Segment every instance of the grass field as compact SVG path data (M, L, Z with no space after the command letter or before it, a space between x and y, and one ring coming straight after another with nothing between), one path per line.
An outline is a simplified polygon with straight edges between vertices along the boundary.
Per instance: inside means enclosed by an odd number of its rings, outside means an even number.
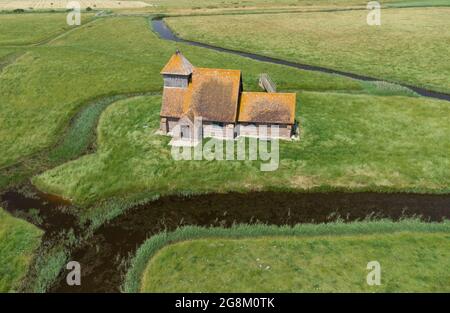
M0 46L15 45L20 45L35 44L75 27L67 25L66 14L59 14L51 13L45 14L12 14L0 15ZM92 14L82 14L82 23L87 22L92 16Z
M0 69L8 65L7 62L6 57L11 54L15 52L17 50L14 48L1 48L0 46Z
M148 28L148 19L141 17L122 17L101 19L57 38L49 44L24 50L25 54L14 63L5 68L0 76L0 100L5 104L0 119L0 146L4 152L0 157L0 166L5 166L55 143L74 114L92 100L117 94L149 92L160 92L163 83L158 72L178 45L193 64L200 66L242 69L245 90L257 90L257 75L266 71L277 83L279 90L298 91L297 117L302 129L302 141L281 144L280 166L276 174L260 172L259 162L173 162L167 144L168 138L154 135L161 101L158 96L119 102L106 111L99 124L98 152L49 171L32 180L42 190L62 195L84 205L90 205L99 200L112 197L120 198L129 196L238 190L242 191L278 188L301 190L357 190L447 192L449 182L448 138L450 131L449 124L441 116L450 116L448 103L410 96L410 92L384 84L365 83L332 75L302 71L160 40Z
M1 48L0 46L0 75L2 71L2 70L17 58L16 53L15 53L17 49L15 48Z
M450 1L448 0L393 0L388 2L384 1L383 2L383 3L387 3L386 7L423 7L444 6L450 6Z
M20 287L21 282L27 271L35 251L38 247L43 233L40 229L22 220L12 217L0 207L0 292L12 292L17 291Z
M47 169L51 169L31 179L40 190L62 195L80 205L80 216L84 211L96 218L90 231L136 200L146 201L158 195L273 189L317 191L337 190L354 191L403 191L441 193L449 192L450 178L449 139L450 131L448 102L426 99L396 85L363 82L328 74L303 71L161 40L150 30L148 17L117 16L101 18L73 29L65 27L65 14L0 14L0 150L0 191L15 179L21 181ZM260 172L260 162L240 161L173 161L168 144L169 138L155 134L161 102L162 81L159 71L177 47L197 66L242 69L245 90L258 90L257 77L262 72L269 73L280 90L296 92L298 100L296 115L301 127L301 140L281 143L279 169L275 172ZM39 230L0 211L0 291L17 290L42 234ZM53 283L78 239L72 232L61 240L61 245L39 254L34 270L36 278L28 288L35 291L45 291ZM428 226L404 230L409 233L381 236L383 253L403 248L414 257L421 254L407 245L414 242L428 253L434 247L438 252L447 241L438 232L421 236ZM397 67L396 72L414 77L414 71L423 71L424 80L442 81L441 73L447 74L446 64L426 64L427 69L416 67L407 73ZM409 281L397 286L389 285L392 290L406 288L431 288L428 275L422 285ZM249 250L273 252L266 243L247 239L246 246ZM282 239L279 247L303 247L311 242ZM431 60L447 49L441 42L427 51ZM95 127L98 135L96 152L79 158L93 141ZM337 243L345 251L356 243L356 235ZM316 237L318 244L323 246L335 244L330 238ZM229 252L238 251L234 240L224 240ZM375 249L374 235L364 234L365 242ZM270 7L271 2L254 0L251 4ZM204 242L198 241L193 249L204 250ZM449 257L444 253L434 256L439 265L442 257ZM367 60L356 55L355 66ZM193 6L192 2L179 2L179 6ZM17 247L27 255L18 258ZM355 254L355 260L363 258L368 254ZM431 38L441 38L434 31L430 31ZM428 55L417 61L422 67ZM425 14L417 18L420 23L426 18ZM214 5L199 1L200 6ZM381 78L391 78L388 72ZM20 162L17 167L5 168ZM334 1L320 1L327 5ZM325 53L319 55L334 59ZM390 262L389 255L382 254Z
M450 125L441 117L450 115L450 108L446 102L426 100L412 97L388 97L331 93L301 92L299 98L297 114L300 118L302 127L302 140L294 142L281 142L280 147L280 165L276 172L260 172L260 162L242 161L174 161L171 156L167 137L154 134L159 124L160 96L142 97L115 103L106 110L101 117L98 128L98 150L95 154L86 156L46 172L32 180L41 190L62 195L80 204L91 204L96 201L110 197L136 193L148 190L155 194L206 192L235 190L239 191L277 188L311 190L327 190L331 189L448 192L450 162L446 154L450 147L450 142L446 139L450 134Z
M6 68L0 77L0 101L5 104L1 117L0 132L2 140L0 146L7 151L0 158L0 166L15 162L22 157L48 146L55 142L61 131L67 124L71 116L84 104L96 98L109 95L130 92L138 92L160 88L156 81L152 83L151 66L151 45L148 39L149 35L145 30L145 19L130 20L128 24L125 19L119 19L110 25L109 36L119 36L121 31L125 42L129 42L125 35L126 29L120 30L121 23L125 23L130 28L136 25L143 26L144 32L136 33L134 40L141 42L141 48L148 44L146 56L139 54L142 50L134 49L135 53L118 53L120 47L107 53L99 47L85 46L65 46L63 41L57 41L55 45L36 48L30 50L17 62ZM90 28L86 28L92 32L78 30L94 40L99 34ZM118 27L113 34L113 27L115 23Z
M366 22L367 11L328 12L322 13L239 15L214 16L176 17L167 19L168 25L184 38L229 48L253 52L274 57L282 58L302 63L327 67L423 87L434 90L450 93L450 66L445 56L450 55L450 8L409 8L382 10L381 26L368 26Z
M194 2L190 0L146 0L146 2L156 5L160 9L165 10L177 8L201 9L205 8L209 9L228 8L237 8L241 9L250 8L279 8L286 7L290 8L297 7L319 7L341 7L357 6L364 7L367 5L367 1L355 0L198 0ZM381 3L385 5L450 5L450 0L424 0L420 1L416 0L386 0Z
M429 224L408 220L395 223L388 221L322 224L316 225L298 225L293 228L259 225L235 226L230 229L189 227L182 228L172 233L156 235L145 242L137 252L123 288L128 292L331 292L448 292L450 287L450 277L447 269L450 257L450 231L448 221L441 224ZM370 286L366 284L367 262L377 260L381 266L381 286Z
M0 155L0 168L16 162L22 158L55 143L73 115L84 105L96 99L117 94L162 91L162 80L159 73L162 67L176 48L175 44L160 40L149 30L148 19L141 17L135 18L109 18L96 21L55 40L51 44L24 50L25 54L14 63L4 69L0 76L0 101L2 105L2 115L0 115L0 148L5 152ZM361 90L365 87L359 82L334 76L289 69L279 66L272 66L258 62L179 44L178 46L190 57L191 61L200 66L236 68L241 69L245 72L244 82L246 87L256 88L257 74L268 70L282 89L331 90Z
M71 0L0 0L0 10L11 11L18 9L22 9L28 11L33 11L66 10L68 4ZM145 8L149 6L145 1L121 0L123 1L113 0L85 0L83 1L79 1L80 7L83 10L87 8L94 9L130 9Z

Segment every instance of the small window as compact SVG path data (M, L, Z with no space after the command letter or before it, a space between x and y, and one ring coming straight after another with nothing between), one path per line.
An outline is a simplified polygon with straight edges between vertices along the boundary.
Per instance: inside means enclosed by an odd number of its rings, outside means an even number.
M190 126L184 125L182 127L181 125L181 130L180 137L183 138L190 138L190 134L189 127Z

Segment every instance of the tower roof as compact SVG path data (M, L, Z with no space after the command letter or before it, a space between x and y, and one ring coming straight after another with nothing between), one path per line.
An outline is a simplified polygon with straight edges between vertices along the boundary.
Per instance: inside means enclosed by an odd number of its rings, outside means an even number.
M181 52L177 49L168 62L161 71L161 74L185 75L190 75L193 71L194 67L193 66L184 56Z

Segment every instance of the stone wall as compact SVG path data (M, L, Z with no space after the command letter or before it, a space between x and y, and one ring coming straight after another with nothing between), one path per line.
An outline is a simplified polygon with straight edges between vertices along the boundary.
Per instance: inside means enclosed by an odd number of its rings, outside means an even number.
M161 117L160 120L160 129L163 134L167 134L167 133L172 131L173 129L177 124L179 120L178 118L165 117Z
M237 136L248 137L264 137L264 135L271 138L290 139L293 134L292 125L282 124L273 126L278 126L278 134L271 134L271 124L262 124L240 123L236 125L229 123L216 123L204 121L203 120L202 127L203 138L214 137L219 138L232 139ZM161 132L165 134L172 131L179 121L177 118L161 117L160 128ZM267 128L265 133L263 127Z
M263 137L265 136L270 137L274 137L284 139L290 139L292 134L292 126L284 124L278 125L273 125L274 126L278 126L278 134L272 134L271 129L271 124L261 124L241 123L237 124L237 136L250 137ZM264 131L264 126L266 127L266 131Z
M219 123L205 122L204 120L203 125L203 137L216 137L220 138L233 139L235 136L235 128L234 124L228 124L224 123L218 124Z

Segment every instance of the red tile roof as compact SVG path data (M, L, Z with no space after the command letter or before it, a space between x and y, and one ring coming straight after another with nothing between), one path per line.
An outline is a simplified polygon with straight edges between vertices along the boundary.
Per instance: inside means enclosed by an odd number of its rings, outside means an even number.
M241 95L238 119L239 122L246 122L285 124L293 124L295 117L296 95L295 93L277 93L255 92L243 92Z
M163 101L160 116L179 118L186 115L201 117L206 121L232 123L236 122L290 124L294 123L295 115L296 93L288 93L242 92L240 98L241 86L241 70L235 70L204 68L194 68L181 53L177 52L172 57L160 73L181 75L192 71L192 77L187 88L175 87L165 87L163 93Z
M192 88L189 107L193 110L196 116L201 116L203 120L210 121L235 123L237 115L237 107L239 95L241 78L241 72L238 70L212 69L206 68L195 68L192 78Z
M163 93L162 105L160 114L161 116L178 118L184 113L183 104L185 97L187 93L187 88L181 88L171 87L169 88L164 88Z
M237 105L239 96L241 73L239 70L210 69L203 68L195 68L192 79L187 88L169 87L164 88L163 95L163 101L160 116L179 118L189 111L196 116L201 117L206 121L224 122L235 123L237 115Z

